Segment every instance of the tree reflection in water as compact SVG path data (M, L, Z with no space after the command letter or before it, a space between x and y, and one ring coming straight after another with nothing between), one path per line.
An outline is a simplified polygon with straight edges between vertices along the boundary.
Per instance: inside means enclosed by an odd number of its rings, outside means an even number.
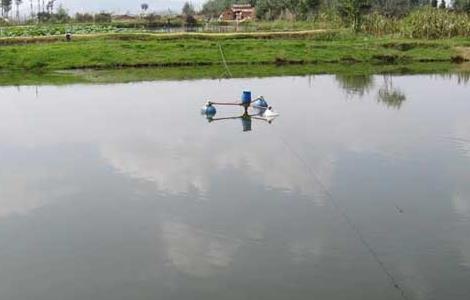
M369 75L360 75L342 74L338 74L334 77L342 89L350 95L355 95L362 96L373 88L374 84L374 80L373 76Z
M379 89L377 97L377 102L385 104L387 107L391 108L400 109L402 104L406 99L405 95L402 91L398 89L393 87L393 83L392 76L388 75L384 75L383 79L384 81L383 85Z

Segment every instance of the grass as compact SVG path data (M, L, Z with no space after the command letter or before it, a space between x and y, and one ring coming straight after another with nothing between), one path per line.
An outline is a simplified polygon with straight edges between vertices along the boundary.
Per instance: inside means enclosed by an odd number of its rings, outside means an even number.
M440 40L420 40L380 38L374 38L362 36L352 36L341 32L331 31L302 31L285 33L281 32L214 34L185 33L181 34L103 34L79 36L69 43L61 41L59 37L52 37L0 40L0 70L60 70L90 68L102 69L123 67L176 66L212 66L221 64L221 57L218 44L222 46L228 66L244 65L346 63L370 63L375 64L384 63L391 64L436 61L442 62L463 61L468 59L467 53L470 46L470 40L463 38Z

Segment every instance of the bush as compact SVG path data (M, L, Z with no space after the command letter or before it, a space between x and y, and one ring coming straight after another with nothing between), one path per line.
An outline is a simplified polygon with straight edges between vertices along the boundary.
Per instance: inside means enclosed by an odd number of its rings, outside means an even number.
M152 23L156 22L157 21L161 20L161 16L155 13L152 13L145 15L144 18L147 22Z
M93 15L92 15L88 13L76 13L75 15L75 19L77 22L84 23L92 23L94 20Z
M192 15L186 15L185 18L185 25L188 26L195 26L197 25L197 21L195 17Z
M109 13L104 12L100 12L100 13L94 15L94 21L97 23L111 23L112 19L112 15Z

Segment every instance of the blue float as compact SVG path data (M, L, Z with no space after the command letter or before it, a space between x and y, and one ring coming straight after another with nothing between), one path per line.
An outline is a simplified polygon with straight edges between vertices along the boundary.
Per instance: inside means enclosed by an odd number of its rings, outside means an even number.
M204 114L209 117L213 117L216 113L216 108L210 103L209 103L202 107L201 112L203 114Z
M249 106L251 103L252 98L251 97L251 91L243 91L241 98L242 104L245 106Z

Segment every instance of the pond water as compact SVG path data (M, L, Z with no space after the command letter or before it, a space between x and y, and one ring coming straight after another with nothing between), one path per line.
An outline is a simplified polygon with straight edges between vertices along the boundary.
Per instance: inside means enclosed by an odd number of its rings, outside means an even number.
M447 299L468 299L470 291L470 86L464 78L454 76L322 76L282 77L221 80L165 81L124 84L23 87L0 87L0 300L239 299ZM270 123L260 119L208 121L199 111L206 99L233 100L246 88L267 99L280 116ZM216 117L240 116L240 108L219 108Z

